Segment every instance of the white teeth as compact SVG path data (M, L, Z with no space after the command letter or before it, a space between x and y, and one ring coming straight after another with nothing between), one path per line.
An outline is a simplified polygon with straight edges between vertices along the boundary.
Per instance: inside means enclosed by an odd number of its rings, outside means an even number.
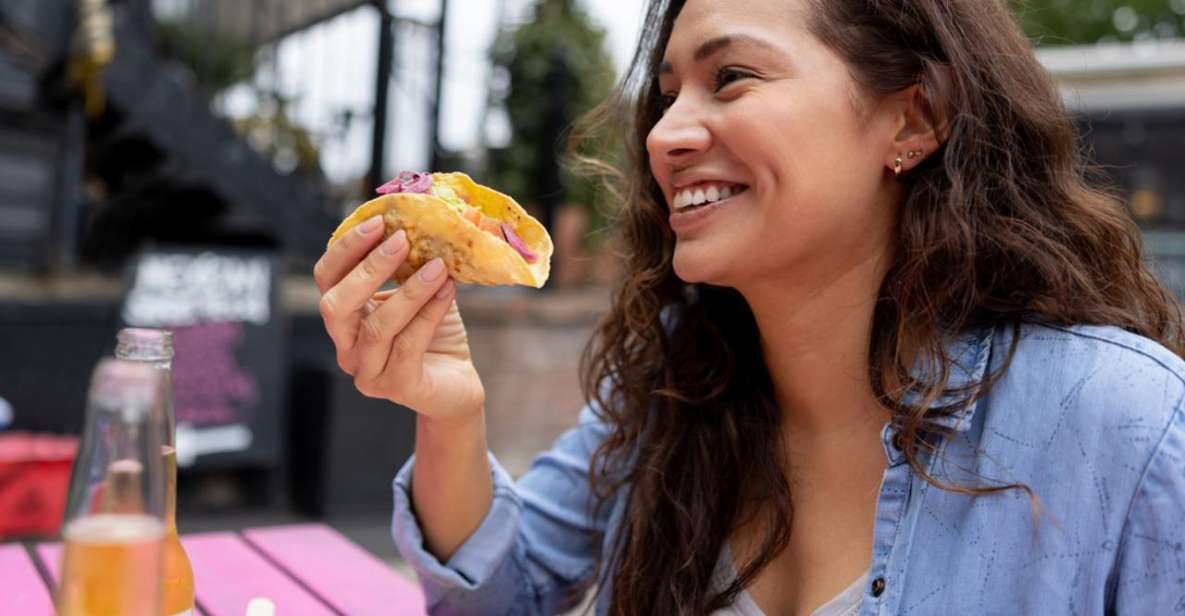
M745 189L741 185L734 188L730 185L721 185L711 184L705 189L701 187L696 189L686 188L675 193L672 199L672 208L680 209L695 205L719 201L740 193Z

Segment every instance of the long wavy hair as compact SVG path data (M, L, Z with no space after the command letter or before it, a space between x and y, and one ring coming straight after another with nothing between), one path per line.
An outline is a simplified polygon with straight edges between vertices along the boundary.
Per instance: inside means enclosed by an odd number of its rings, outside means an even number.
M1003 0L810 0L809 31L843 57L857 86L872 98L918 85L947 129L943 147L900 179L904 185L896 232L895 258L883 282L873 318L868 375L880 403L891 411L897 443L914 472L936 486L973 495L1026 487L1022 484L948 485L929 475L921 459L945 432L931 420L957 411L984 394L1008 364L968 387L947 391L951 362L943 348L951 336L971 328L1026 323L1115 325L1157 341L1181 356L1185 348L1179 305L1143 265L1140 233L1119 201L1092 180L1068 115ZM613 97L576 127L576 144L621 130L627 160L613 167L584 157L581 162L615 174L626 273L610 309L584 353L582 375L586 396L598 406L611 431L594 455L588 476L598 504L624 490L629 500L611 553L601 555L602 588L611 583L611 614L704 614L727 605L789 544L793 506L781 456L780 422L752 311L735 289L683 283L671 269L675 239L667 223L668 209L650 170L644 141L662 113L655 76L683 0L652 0L632 66ZM756 555L739 567L738 578L722 592L710 588L721 548L739 525L757 523L764 533ZM930 409L941 396L953 396L955 403ZM742 506L755 501L762 505L755 513Z

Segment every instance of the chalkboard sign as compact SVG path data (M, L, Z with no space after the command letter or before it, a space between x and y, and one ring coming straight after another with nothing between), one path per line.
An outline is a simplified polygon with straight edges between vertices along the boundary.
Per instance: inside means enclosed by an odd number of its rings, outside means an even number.
M274 466L279 463L283 382L282 318L278 313L278 263L271 253L221 249L204 251L186 250L153 250L140 254L131 270L129 291L120 313L127 326L164 328L174 331L173 379L177 425L178 466L225 467L252 465Z

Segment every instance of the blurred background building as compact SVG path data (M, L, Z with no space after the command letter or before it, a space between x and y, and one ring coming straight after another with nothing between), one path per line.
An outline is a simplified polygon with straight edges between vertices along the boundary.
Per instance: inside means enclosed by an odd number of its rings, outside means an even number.
M1047 47L1040 50L1038 55L1057 81L1068 107L1075 113L1084 144L1106 178L1127 204L1131 214L1143 229L1147 248L1162 281L1180 297L1185 297L1185 189L1185 81L1185 41L1146 39L1126 44L1110 42L1086 46Z
M575 418L581 399L575 372L579 351L607 299L606 285L614 276L611 234L605 230L606 195L566 170L558 154L568 125L606 95L630 56L643 10L641 3L576 0L0 0L0 341L0 417L13 430L72 433L80 428L86 377L123 324L162 325L178 330L178 416L182 432L181 529L196 528L222 514L374 516L377 546L385 544L391 476L411 450L413 416L360 396L339 369L321 326L309 270L339 219L399 169L460 169L513 195L549 225L558 246L551 289L546 294L522 289L464 289L459 298L489 395L491 447L515 474ZM1185 157L1185 0L1026 0L1018 16L1081 126L1082 142L1142 225L1166 282L1185 292Z

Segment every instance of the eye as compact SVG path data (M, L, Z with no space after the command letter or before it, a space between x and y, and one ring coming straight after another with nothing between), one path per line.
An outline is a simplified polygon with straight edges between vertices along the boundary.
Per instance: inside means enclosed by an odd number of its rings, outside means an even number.
M723 67L717 73L715 79L715 91L718 91L731 84L741 80L753 77L750 73L731 67Z

